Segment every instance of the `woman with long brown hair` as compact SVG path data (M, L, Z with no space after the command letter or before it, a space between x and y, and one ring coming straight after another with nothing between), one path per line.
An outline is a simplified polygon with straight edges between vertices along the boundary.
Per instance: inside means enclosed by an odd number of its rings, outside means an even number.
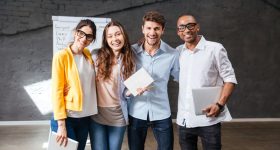
M98 106L98 114L91 117L90 136L92 149L97 150L120 150L122 143L126 127L128 123L128 118L127 101L125 97L125 87L123 83L128 77L134 73L135 69L135 65L134 54L131 48L128 36L123 26L119 22L115 21L110 21L106 26L103 32L102 47L98 50L94 51L92 56L96 63L96 68L97 72L96 77L96 81L98 100L97 104Z

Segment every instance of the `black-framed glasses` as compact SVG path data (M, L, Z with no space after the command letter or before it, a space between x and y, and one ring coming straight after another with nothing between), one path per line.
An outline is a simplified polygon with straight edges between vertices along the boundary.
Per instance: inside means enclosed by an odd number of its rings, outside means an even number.
M84 38L82 37L86 36L86 40L89 41L93 41L94 40L94 36L91 34L87 34L84 32L80 30L77 30L77 34L80 38Z
M185 31L186 28L190 30L193 30L197 24L198 23L189 23L187 24L182 24L177 27L178 31L181 32Z

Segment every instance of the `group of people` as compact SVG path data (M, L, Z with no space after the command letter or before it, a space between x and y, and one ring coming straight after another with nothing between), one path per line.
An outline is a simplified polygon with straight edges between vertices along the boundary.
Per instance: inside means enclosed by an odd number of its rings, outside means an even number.
M225 106L237 82L235 74L224 47L219 43L208 41L202 36L198 34L200 27L194 16L186 14L179 17L177 23L177 33L184 43L175 49L170 46L161 39L164 33L166 21L163 15L155 11L150 11L145 13L142 24L142 32L144 36L138 43L131 45L126 31L120 23L113 20L106 25L103 33L101 49L91 51L85 47L96 40L96 25L90 20L81 20L74 30L74 41L66 48L56 53L53 58L52 69L52 99L54 116L51 120L51 130L57 132L57 142L63 146L67 145L67 137L79 141L78 150L84 150L88 135L90 136L91 148L95 150L120 150L122 145L124 135L127 128L129 150L143 150L148 128L151 127L159 150L172 150L174 141L172 120L167 89L167 85L171 74L175 81L179 82L179 89L177 123L179 130L179 142L182 150L196 150L198 137L200 136L204 150L221 150L221 121L230 120L231 116ZM195 115L192 93L193 88L214 86L222 86L222 91L219 100L204 109L205 115ZM132 74L142 67L149 73L154 80L151 86L138 89L138 95L134 97L124 85L124 81L129 78Z

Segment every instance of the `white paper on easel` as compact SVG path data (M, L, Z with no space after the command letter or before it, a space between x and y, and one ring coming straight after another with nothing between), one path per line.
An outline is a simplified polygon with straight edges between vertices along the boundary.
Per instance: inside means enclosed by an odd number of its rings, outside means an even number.
M126 80L125 79L124 84L133 95L136 96L138 94L137 89L140 88L144 88L149 86L154 80L146 70L143 67L140 69L131 76Z

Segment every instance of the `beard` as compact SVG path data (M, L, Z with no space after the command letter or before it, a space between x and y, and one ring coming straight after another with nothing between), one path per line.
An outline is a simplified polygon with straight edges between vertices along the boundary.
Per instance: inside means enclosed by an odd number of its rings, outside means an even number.
M159 39L153 39L147 38L146 41L148 45L153 46L157 45L160 41Z

